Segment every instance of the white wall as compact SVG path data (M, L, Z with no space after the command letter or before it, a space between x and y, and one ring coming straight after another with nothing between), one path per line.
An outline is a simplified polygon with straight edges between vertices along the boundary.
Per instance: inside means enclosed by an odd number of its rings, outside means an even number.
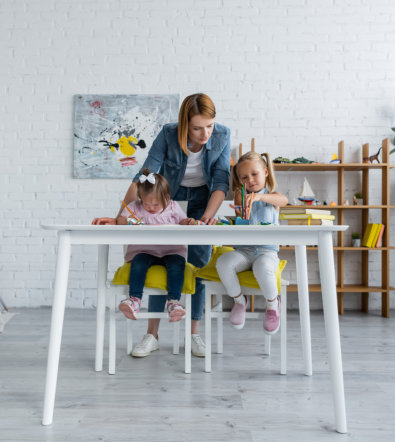
M256 137L257 150L293 158L301 155L319 161L329 161L340 139L345 140L346 160L358 160L361 143L369 142L376 148L395 124L395 3L390 0L317 0L141 0L137 1L81 0L3 0L0 5L1 89L0 116L1 141L0 162L1 207L0 218L0 294L9 306L51 305L55 263L56 236L39 228L41 222L89 223L95 215L115 215L129 180L80 180L72 178L72 149L73 143L72 96L76 94L178 93L182 97L202 90L212 97L218 109L218 120L232 129L232 149ZM67 304L71 307L90 307L95 304L96 250L90 247L74 247ZM320 198L335 199L334 177L327 173L310 177L310 182ZM302 175L279 174L280 190L293 199L301 186ZM349 253L345 272L357 279L359 268L356 263L358 253ZM354 190L359 190L359 179L357 175L346 182L346 191L350 198ZM311 281L318 281L315 253L309 253ZM346 309L359 306L359 297L351 295L346 297ZM112 271L121 261L121 254L114 248L111 264ZM380 266L372 262L371 282L381 283L374 270ZM295 280L294 264L289 263L286 277ZM321 307L318 297L312 296L312 307ZM379 189L378 180L372 178L372 188ZM379 301L373 297L372 307L379 309ZM391 190L395 197L395 182L392 174ZM372 261L379 255L370 253ZM394 258L390 269L394 275Z

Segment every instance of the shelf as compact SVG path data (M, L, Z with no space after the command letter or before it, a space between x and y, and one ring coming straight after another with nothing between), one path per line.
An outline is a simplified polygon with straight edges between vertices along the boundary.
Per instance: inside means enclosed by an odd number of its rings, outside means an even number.
M335 246L333 248L336 252L337 250L358 251L376 251L391 250L395 250L395 246L383 247L378 247L370 248L366 247L340 246ZM285 251L289 250L294 250L294 246L280 246L280 250L284 250ZM317 251L319 247L315 246L307 246L306 249L309 250L313 250Z
M391 210L395 208L390 202L391 185L390 181L391 171L395 168L395 164L391 164L390 152L391 148L389 138L382 141L381 152L379 157L382 163L375 162L371 163L361 162L345 163L344 148L344 141L339 141L338 146L338 157L341 162L336 164L328 163L298 164L288 163L282 164L274 163L274 170L281 172L309 172L333 172L331 186L337 194L334 200L340 204L333 205L300 205L288 206L293 208L330 210L336 212L337 224L354 224L354 217L350 217L350 212L360 219L359 228L364 232L369 222L372 214L380 218L380 223L385 225L382 242L385 246L376 248L358 247L352 247L347 233L341 232L336 235L336 244L333 248L337 267L337 297L339 314L344 314L344 294L352 292L361 293L361 310L367 313L369 309L369 292L376 292L381 293L381 301L382 317L390 317L390 291L395 289L390 286L390 251L394 250L395 246L387 246L391 244L390 235L390 220ZM349 194L345 187L346 177L349 171L359 173L361 180L360 192L362 193L364 204L360 205L353 205L354 196ZM359 256L354 253L353 257L359 261L360 267L359 275L361 284L346 284L348 276L345 267L350 258L349 252L357 252ZM379 264L380 270L373 271L378 276L381 272L381 279L374 281L381 286L369 286L370 273L373 273L369 267L372 258ZM376 185L377 189L372 189L369 182L370 171L378 171L377 175L381 175L381 183ZM360 160L377 155L377 149L371 154L368 143L362 146ZM381 191L381 198L376 200L374 204L368 204L377 191ZM322 287L318 284L310 286L309 291L314 292L320 292ZM295 250L295 246L280 246L282 252ZM307 251L318 251L317 246L308 246ZM379 255L372 256L368 251L377 251ZM293 291L297 290L295 285L291 285L288 290ZM350 204L344 204L347 199ZM354 229L350 226L350 232Z
M337 171L343 169L349 171L359 171L369 169L380 169L388 167L393 168L393 165L388 166L387 163L342 163L338 164L320 163L305 164L281 163L273 163L275 171Z
M300 208L307 209L305 208L317 209L332 210L347 209L345 210L352 209L384 209L388 208L391 209L395 209L395 206L379 205L338 205L334 206L326 205L313 205L309 206L305 205L288 205L287 208Z
M381 287L377 286L367 286L355 284L351 284L347 285L344 285L341 289L338 285L335 290L339 293L361 293L376 292L380 293L387 292L387 290ZM321 292L321 284L309 284L309 292L314 293ZM298 288L297 284L291 284L287 287L287 291L292 292L297 292ZM389 290L395 290L395 287L389 287Z

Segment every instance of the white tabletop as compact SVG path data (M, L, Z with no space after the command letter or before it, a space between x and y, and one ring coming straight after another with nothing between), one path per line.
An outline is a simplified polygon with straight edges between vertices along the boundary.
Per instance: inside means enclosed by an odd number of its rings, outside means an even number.
M320 236L346 230L349 226L337 225L307 226L271 225L136 225L132 226L126 225L74 225L56 224L50 225L44 224L43 229L57 230L61 234L68 234L72 244L97 244L156 244L160 245L167 244L185 244L189 245L202 244L210 244L255 245L259 244L272 245L318 245Z
M311 226L305 225L166 225L117 225L67 224L41 224L42 228L50 230L65 230L76 231L80 230L87 231L144 231L155 231L159 230L171 231L175 230L180 231L244 231L252 230L257 231L308 231L312 232L321 231L330 231L335 232L347 230L348 225L315 225Z

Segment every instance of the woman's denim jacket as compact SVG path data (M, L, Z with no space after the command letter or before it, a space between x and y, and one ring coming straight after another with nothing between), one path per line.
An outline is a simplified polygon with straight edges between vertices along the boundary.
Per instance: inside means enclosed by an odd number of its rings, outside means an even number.
M187 164L187 155L182 151L178 142L178 123L171 123L165 125L154 141L147 157L142 167L139 172L132 180L136 182L143 169L147 168L154 173L159 173L165 177L169 183L171 191L171 198L174 197L184 176ZM202 158L202 167L204 178L208 186L211 193L217 190L220 190L227 194L229 189L230 167L230 130L225 126L215 123L212 135L204 147Z

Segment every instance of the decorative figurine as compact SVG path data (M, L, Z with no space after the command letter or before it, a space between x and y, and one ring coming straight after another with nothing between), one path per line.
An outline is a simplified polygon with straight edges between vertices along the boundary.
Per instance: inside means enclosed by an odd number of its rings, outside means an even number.
M315 195L311 187L308 182L306 177L304 177L304 181L300 194L301 195L297 198L303 203L301 204L312 205L313 201L315 201Z
M330 162L330 163L335 164L337 164L341 162L337 155L338 154L333 154L332 158Z
M315 162L310 160L309 160L303 157L299 157L292 160L292 163L299 164L311 164Z
M287 164L292 162L287 158L281 157L280 157L276 157L273 161L273 163L280 164Z
M367 157L363 157L363 162L366 163L371 162L369 163L373 163L374 159L375 160L379 163L380 163L378 156L382 148L383 147L380 147L377 153L373 155Z

